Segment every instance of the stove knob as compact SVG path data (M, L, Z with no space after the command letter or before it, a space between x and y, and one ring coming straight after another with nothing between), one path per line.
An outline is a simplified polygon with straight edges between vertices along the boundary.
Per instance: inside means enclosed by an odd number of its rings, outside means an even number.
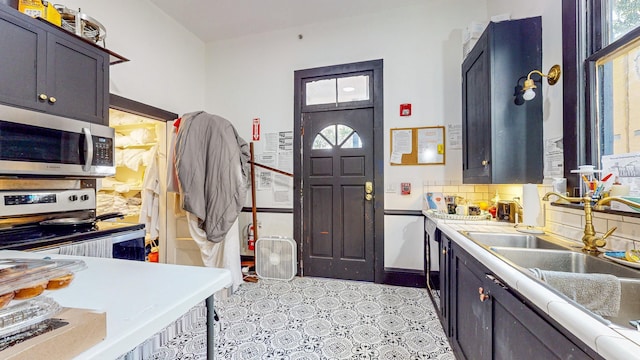
M71 195L70 197L69 195L69 200L73 202L73 201L77 201L78 199L77 195Z
M85 201L89 200L89 195L85 195L87 194L83 195L80 198L81 201Z

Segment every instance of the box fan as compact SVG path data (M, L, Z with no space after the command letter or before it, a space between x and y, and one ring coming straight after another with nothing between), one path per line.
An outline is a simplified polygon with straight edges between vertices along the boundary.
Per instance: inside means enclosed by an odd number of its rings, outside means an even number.
M296 242L290 238L272 236L258 239L255 244L255 270L258 278L265 279L290 280L294 278L297 272L297 261Z

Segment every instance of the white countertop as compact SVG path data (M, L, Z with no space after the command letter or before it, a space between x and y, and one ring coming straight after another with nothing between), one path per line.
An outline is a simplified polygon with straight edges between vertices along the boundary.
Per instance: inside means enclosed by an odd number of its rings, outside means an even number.
M50 255L51 258L68 258L81 259L87 264L87 268L76 273L74 281L67 288L44 292L64 307L90 309L106 313L107 325L107 334L106 339L82 353L77 358L86 359L90 358L113 359L131 350L176 320L194 306L220 290L231 285L231 276L229 270L213 268L141 262L126 260L56 255ZM14 251L0 251L0 258L42 258L43 254Z
M549 315L591 348L606 359L635 359L640 358L640 332L632 329L622 328L616 324L606 325L595 317L590 315L532 278L525 275L484 248L463 236L459 231L470 231L517 232L512 223L485 220L481 221L468 221L441 219L430 216L426 211L422 213L435 222L440 230L482 263L511 287L526 297L540 309Z

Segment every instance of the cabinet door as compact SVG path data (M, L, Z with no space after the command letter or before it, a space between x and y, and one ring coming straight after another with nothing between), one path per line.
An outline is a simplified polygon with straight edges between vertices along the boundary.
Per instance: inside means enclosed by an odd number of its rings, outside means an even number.
M484 269L478 264L476 260L469 256L456 245L452 245L450 250L451 254L450 272L451 276L451 304L450 321L452 325L451 344L455 351L466 359L473 360L491 359L491 337L492 331L491 318L491 304L490 297L481 300L480 291L487 295L489 290L485 288Z
M485 33L465 60L462 67L463 91L462 98L463 108L462 120L463 132L463 171L465 183L491 183L491 132L490 57L488 45L488 35Z
M22 19L9 13L11 9L4 10L0 9L0 63L2 67L0 74L0 102L20 107L43 110L45 105L37 96L45 89L45 51L46 35L45 31Z
M450 337L451 333L451 328L449 320L450 283L449 279L450 275L449 260L449 248L450 240L445 236L441 234L439 244L439 266L440 310L441 320L445 334Z
M489 275L486 279L485 288L490 290L493 319L493 335L492 344L493 360L530 359L592 359L588 355L533 310L525 304L503 284L498 280Z
M108 108L108 57L79 40L75 39L67 39L49 32L47 48L47 94L49 98L47 112L53 113L95 123L108 125L106 119Z

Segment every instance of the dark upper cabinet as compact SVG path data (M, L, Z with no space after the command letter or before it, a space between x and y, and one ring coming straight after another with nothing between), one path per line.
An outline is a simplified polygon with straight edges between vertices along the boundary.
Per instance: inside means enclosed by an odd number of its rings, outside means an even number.
M518 83L521 87L527 75L533 69L541 70L542 62L542 38L541 17L518 20L490 23L472 50L462 64L462 116L463 138L463 182L483 184L518 183L541 183L543 178L543 122L541 84L537 75L532 76L538 86L536 98L519 106L514 103L514 90Z
M26 108L99 124L108 124L108 103L109 54L88 44L74 35L43 21L33 19L7 6L0 5L0 65L0 102L9 105Z

